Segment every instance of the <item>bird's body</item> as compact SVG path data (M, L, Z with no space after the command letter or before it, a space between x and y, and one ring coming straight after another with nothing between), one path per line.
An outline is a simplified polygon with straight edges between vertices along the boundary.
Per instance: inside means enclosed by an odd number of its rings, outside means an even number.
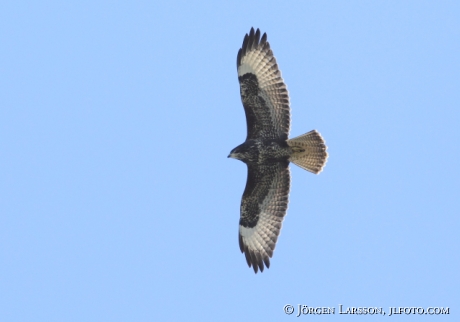
M287 144L286 140L280 139L261 139L251 139L244 142L233 150L230 156L234 158L242 161L248 164L258 164L262 165L272 163L272 162L287 161L292 153L292 149Z
M320 134L314 130L293 139L288 139L290 127L290 113L289 98L287 90L265 34L260 39L260 31L253 29L245 36L242 47L238 52L237 61L238 78L240 83L240 93L247 120L247 137L245 142L232 150L229 156L244 162L248 168L248 177L241 204L239 239L240 250L245 254L248 265L256 272L270 266L270 262L287 208L290 185L289 163L292 162L313 173L319 173L325 164L327 157L326 146Z

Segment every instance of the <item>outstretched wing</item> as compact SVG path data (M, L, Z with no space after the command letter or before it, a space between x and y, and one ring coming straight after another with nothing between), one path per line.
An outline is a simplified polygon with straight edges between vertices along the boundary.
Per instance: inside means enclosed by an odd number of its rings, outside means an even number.
M272 257L282 224L288 205L288 198L290 187L290 181L289 162L279 162L268 165L254 165L248 164L248 176L245 190L243 194L241 205L241 214L239 226L239 243L240 249L245 255L249 267L253 267L255 273L264 270L264 264L268 269L270 265L269 257Z
M240 85L240 93L246 116L247 122L247 139L264 138L276 138L287 139L289 134L290 126L290 112L288 92L283 80L275 58L268 42L266 33L265 32L260 40L260 32L259 28L255 33L252 27L250 33L245 35L242 47L238 52L237 61L237 65L238 77Z

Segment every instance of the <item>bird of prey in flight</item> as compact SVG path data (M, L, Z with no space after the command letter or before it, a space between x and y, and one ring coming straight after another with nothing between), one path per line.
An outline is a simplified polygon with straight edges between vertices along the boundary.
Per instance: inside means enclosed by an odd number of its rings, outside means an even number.
M248 171L246 186L241 201L239 228L239 244L241 252L245 254L248 267L252 266L255 273L264 271L264 264L268 269L288 205L288 197L290 189L290 178L289 163L291 162L304 169L316 174L322 171L328 157L325 142L319 133L314 130L292 139L288 139L290 128L290 108L288 92L265 33L261 37L259 29L251 28L250 33L245 35L243 43L237 54L237 69L241 98L247 120L247 134L246 141L231 151L229 157L243 161L247 165Z

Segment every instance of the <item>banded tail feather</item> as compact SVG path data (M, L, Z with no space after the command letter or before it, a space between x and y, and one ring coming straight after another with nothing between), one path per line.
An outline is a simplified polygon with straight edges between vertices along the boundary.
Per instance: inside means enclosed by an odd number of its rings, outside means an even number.
M309 132L297 137L288 140L287 143L293 151L289 159L289 161L310 172L317 174L321 172L325 165L328 157L327 148L325 142L320 133L315 130Z

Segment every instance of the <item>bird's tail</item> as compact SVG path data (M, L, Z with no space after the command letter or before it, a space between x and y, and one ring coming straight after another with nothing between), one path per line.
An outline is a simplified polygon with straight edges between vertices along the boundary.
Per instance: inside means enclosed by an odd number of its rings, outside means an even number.
M315 130L309 132L295 138L286 141L293 151L289 159L293 163L302 168L313 173L317 174L321 172L328 158L327 149L325 142L320 133Z

